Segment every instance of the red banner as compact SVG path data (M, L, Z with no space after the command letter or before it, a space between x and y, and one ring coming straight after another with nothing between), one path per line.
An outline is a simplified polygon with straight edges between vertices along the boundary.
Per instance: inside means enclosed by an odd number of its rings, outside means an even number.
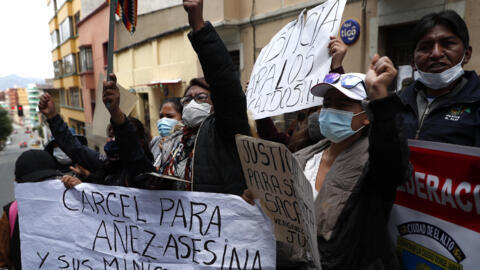
M478 249L480 237L480 148L476 148L446 144L418 141L410 141L411 159L414 171L410 180L398 189L396 202L392 212L390 223L390 230L405 269L423 269L419 266L430 267L425 269L470 269L471 266L480 264L480 257L476 258L472 251Z

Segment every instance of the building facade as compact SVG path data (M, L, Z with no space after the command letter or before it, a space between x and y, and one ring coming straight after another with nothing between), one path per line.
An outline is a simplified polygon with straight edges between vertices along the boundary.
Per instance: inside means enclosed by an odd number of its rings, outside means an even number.
M47 0L49 15L49 24L52 46L52 57L54 69L54 79L53 84L55 88L59 89L60 101L60 109L59 113L70 127L74 128L77 134L85 134L85 120L83 100L79 72L79 65L78 32L76 26L80 19L81 0Z
M114 68L119 83L139 97L134 114L150 129L152 137L157 135L156 126L160 104L166 97L181 96L191 78L202 76L202 70L196 55L189 42L187 35L189 31L187 16L182 6L182 0L159 0L157 1L139 1L139 13L136 31L133 35L127 32L121 22L117 20L116 31L116 46ZM407 0L403 1L391 0L348 0L341 22L352 19L359 24L360 35L356 41L350 45L343 65L347 72L366 72L371 58L375 53L389 56L402 72L403 76L414 75L411 67L413 50L410 35L413 25L423 16L429 13L449 9L453 9L464 18L470 31L471 45L474 49L471 61L465 68L471 70L480 70L480 58L476 48L480 47L480 31L475 31L480 25L476 15L480 12L480 6L476 0ZM256 59L262 49L281 28L296 18L303 9L311 9L325 0L210 0L204 2L204 17L213 23L226 45L239 71L239 75L243 85L248 81ZM394 88L400 88L400 82Z
M17 89L15 88L9 88L5 90L5 97L8 108L9 113L12 118L16 123L15 118L17 115L17 122L18 120L17 112L18 98Z
M97 102L96 97L97 92L102 90L99 86L100 74L105 74L107 63L107 55L109 24L109 7L105 1L91 0L83 0L82 5L81 18L77 25L79 37L78 40L78 47L80 54L80 78L82 91L84 110L86 136L91 147L98 149L102 149L106 139L106 133L104 137L93 135L92 129L93 118ZM104 106L102 100L98 100L100 106Z

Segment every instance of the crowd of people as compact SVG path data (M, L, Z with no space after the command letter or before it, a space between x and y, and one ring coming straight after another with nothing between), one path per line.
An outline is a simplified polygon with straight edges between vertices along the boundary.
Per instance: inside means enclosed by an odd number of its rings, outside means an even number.
M434 13L421 18L412 32L414 43L414 65L420 76L411 85L396 92L387 91L398 73L389 57L374 56L366 74L344 72L342 65L348 47L339 39L332 36L328 49L332 59L331 71L322 82L311 89L313 96L323 97L323 106L299 112L296 125L284 133L278 131L270 118L257 120L254 125L249 124L245 94L226 47L210 22L203 21L203 0L183 0L192 31L188 36L203 68L204 78L195 78L190 81L183 97L166 99L161 106L157 126L159 135L150 140L142 123L137 119L127 116L120 108L120 96L115 74L109 74L103 90L103 101L111 117L103 154L88 147L85 138L73 135L57 112L52 98L47 94L42 96L38 105L40 112L46 117L54 139L44 150L30 150L23 153L15 164L15 182L35 182L59 177L68 189L82 182L149 189L161 189L221 193L241 196L250 204L255 199L247 188L235 142L235 134L250 135L285 144L292 151L310 183L314 194L318 246L323 269L402 269L388 234L387 224L397 188L412 176L407 138L480 147L480 80L476 72L462 70L472 56L467 26L461 17L453 11ZM0 268L21 269L17 207L14 202L5 206L0 223ZM312 266L309 255L280 243L277 248L277 269L307 269ZM453 122L445 116L453 109L469 110L464 116Z

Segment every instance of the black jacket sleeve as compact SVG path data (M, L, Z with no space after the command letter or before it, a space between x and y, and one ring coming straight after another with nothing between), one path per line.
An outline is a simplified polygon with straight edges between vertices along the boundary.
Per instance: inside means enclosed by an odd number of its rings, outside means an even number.
M139 174L154 171L153 161L148 158L145 152L140 144L140 140L137 133L135 126L130 122L128 118L125 118L125 122L119 125L116 125L111 121L115 136L115 140L120 149L120 160L125 169L128 171L129 182L129 186L140 187L142 183L136 183L135 180Z
M73 162L77 163L89 171L93 172L102 166L103 162L98 152L80 143L77 138L74 137L68 129L68 127L61 117L58 115L52 118L47 120L53 136L57 144L62 150L65 154L71 158Z
M248 123L247 114L246 97L242 89L238 74L235 70L232 60L224 44L212 25L207 21L204 27L196 32L189 33L189 38L194 49L198 55L204 74L206 81L210 84L211 98L214 105L216 123L217 127L221 134L226 134L230 136L237 134L250 135L250 131Z
M397 95L392 95L382 99L371 101L368 106L371 119L371 127L369 139L368 181L373 184L383 189L386 188L389 190L395 189L406 181L407 181L411 174L411 166L409 162L409 150L406 138L402 132L402 126L403 122L400 113L403 108L403 104Z

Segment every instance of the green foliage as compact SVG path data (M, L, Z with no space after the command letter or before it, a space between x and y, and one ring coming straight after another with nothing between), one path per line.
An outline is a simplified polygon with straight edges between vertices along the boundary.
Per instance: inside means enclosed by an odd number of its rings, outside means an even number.
M5 141L12 132L13 130L12 121L9 116L7 111L1 108L0 109L0 141Z

